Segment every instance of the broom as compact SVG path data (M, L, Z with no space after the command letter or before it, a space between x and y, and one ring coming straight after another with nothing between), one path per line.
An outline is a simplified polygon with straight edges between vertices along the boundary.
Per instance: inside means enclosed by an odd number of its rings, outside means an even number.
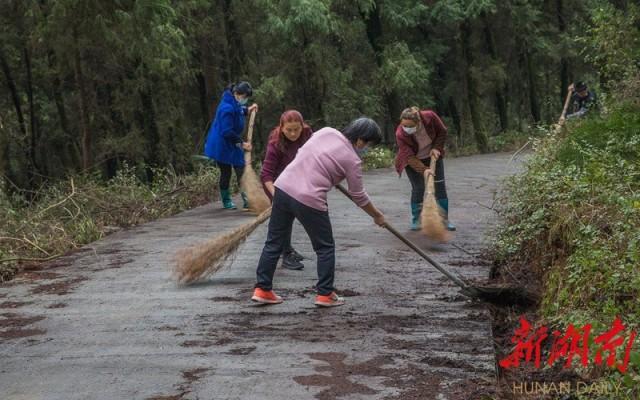
M218 271L229 256L234 253L237 249L258 226L270 217L271 213L271 207L268 207L252 222L245 224L226 234L211 239L204 243L180 250L176 253L174 266L172 276L179 284L189 284L202 279Z
M461 293L468 297L492 303L498 305L520 305L529 306L538 302L539 300L536 294L529 291L525 288L521 287L489 286L484 286L472 285L462 278L450 272L428 255L414 243L400 233L388 222L383 226L386 229L413 250L430 264L454 283L461 288ZM347 190L341 184L337 184L336 188L352 201L353 199Z
M442 212L435 199L435 186L434 182L436 170L436 160L432 156L430 163L431 174L427 173L428 169L425 172L426 189L423 201L423 207L421 213L421 219L422 233L432 240L441 243L446 243L452 239L452 234L446 228Z
M564 105L563 110L559 119L558 123L553 125L551 128L554 133L557 134L561 132L564 125L566 121L566 113L567 113L573 91L569 89ZM507 165L508 165L527 147L528 147L532 140L528 140L522 147L513 154L509 161Z
M260 214L269 208L271 204L269 199L265 194L261 183L251 164L252 160L251 151L245 151L244 157L246 166L240 182L241 190L246 194L248 201L250 211L257 215ZM250 144L252 140L256 111L251 113L248 130L247 140Z

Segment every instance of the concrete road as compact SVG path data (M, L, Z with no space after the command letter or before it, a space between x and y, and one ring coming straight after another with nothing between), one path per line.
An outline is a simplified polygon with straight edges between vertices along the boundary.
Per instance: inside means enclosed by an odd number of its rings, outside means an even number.
M16 280L0 286L0 400L169 399L345 399L477 399L492 391L496 372L489 315L484 305L467 302L450 282L336 191L328 197L337 247L337 287L346 297L347 305L334 309L314 308L315 258L305 232L296 225L293 243L308 258L304 271L277 270L274 289L285 298L285 304L269 307L254 307L249 300L255 279L255 267L266 236L266 224L257 229L221 271L206 281L190 287L178 287L168 278L172 256L177 249L203 240L251 220L243 211L222 211L217 203L114 234L39 270L23 272ZM509 154L493 154L446 160L445 164L451 208L451 220L459 226L454 245L433 245L416 233L407 233L439 261L465 277L486 278L489 267L473 257L485 244L484 234L497 217L489 207L500 178L515 171L516 165L508 166ZM390 169L366 173L366 186L374 202L400 231L408 232L410 183Z

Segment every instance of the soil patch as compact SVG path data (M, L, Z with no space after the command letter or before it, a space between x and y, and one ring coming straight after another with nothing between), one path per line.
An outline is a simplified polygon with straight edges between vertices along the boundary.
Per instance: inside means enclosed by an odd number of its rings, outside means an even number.
M385 376L387 372L381 367L392 362L391 357L377 357L373 359L362 363L352 364L346 364L345 361L347 357L345 353L311 353L307 355L312 359L328 364L314 367L317 373L329 373L329 375L317 374L306 376L298 376L293 378L296 383L305 386L317 386L326 388L314 396L319 400L330 400L353 394L372 395L378 393L378 391L357 382L356 375L367 376ZM354 379L349 379L352 375Z
M0 303L0 308L3 309L12 309L19 308L25 305L32 304L32 302L13 302L10 301L6 302Z
M228 296L217 296L219 297L215 297L208 299L215 302L223 302L238 301L238 299Z
M256 348L254 345L250 347L236 348L232 349L225 354L234 355L247 355L253 352Z
M14 313L4 313L0 315L3 319L0 320L0 326L3 330L0 331L0 338L5 339L14 339L27 337L44 334L47 331L40 329L22 329L26 326L45 319L45 316L35 316L29 317Z
M65 303L55 303L46 307L46 308L51 309L57 309L66 307L68 305Z
M62 276L58 273L47 271L33 271L27 271L19 273L16 277L17 278L25 280L31 282L42 280L51 280L56 279Z
M31 290L31 294L46 294L65 295L71 292L82 282L88 280L88 278L83 276L78 276L78 277L61 281L48 284L43 284L36 287Z

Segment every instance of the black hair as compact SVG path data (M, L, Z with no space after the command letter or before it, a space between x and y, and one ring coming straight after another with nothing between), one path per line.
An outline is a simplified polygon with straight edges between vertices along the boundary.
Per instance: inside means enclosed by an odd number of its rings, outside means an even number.
M361 117L354 120L342 130L343 135L349 139L351 143L355 144L359 138L360 139L372 145L376 145L381 141L382 137L381 129L377 123L372 119L365 117Z
M578 92L580 92L588 89L588 87L586 83L582 81L579 81L575 83L575 90Z
M228 86L228 90L235 94L246 95L247 97L251 97L253 93L252 88L252 87L249 82L243 81L242 81L235 84L232 84Z

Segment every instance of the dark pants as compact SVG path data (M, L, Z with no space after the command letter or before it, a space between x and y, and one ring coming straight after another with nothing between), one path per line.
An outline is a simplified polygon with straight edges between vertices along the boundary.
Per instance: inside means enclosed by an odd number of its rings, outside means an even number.
M273 277L276 269L278 260L285 248L290 242L291 233L294 219L298 220L308 234L317 257L317 271L318 277L317 292L322 295L327 295L334 291L335 247L328 211L321 211L307 206L299 202L284 192L276 188L272 206L272 211L268 228L268 235L257 268L257 282L256 286L265 290L271 290Z
M411 201L413 203L422 203L423 201L425 189L425 182L424 175L417 172L408 165L405 170L412 186ZM444 172L444 164L442 158L438 158L436 162L436 172L434 184L435 188L435 195L437 200L447 199ZM430 166L431 158L427 158L422 160L421 160L425 165Z
M293 248L291 244L291 234L289 234L289 235L285 242L284 249L284 253L288 253L293 251ZM268 190L264 184L263 185L263 189L265 194L269 199L272 203L273 201L273 196L272 196L270 191Z
M236 177L239 183L244 171L244 167L235 167L229 164L219 163L221 162L215 162L221 171L219 184L220 190L227 190L229 189L232 172L232 169L235 170Z

